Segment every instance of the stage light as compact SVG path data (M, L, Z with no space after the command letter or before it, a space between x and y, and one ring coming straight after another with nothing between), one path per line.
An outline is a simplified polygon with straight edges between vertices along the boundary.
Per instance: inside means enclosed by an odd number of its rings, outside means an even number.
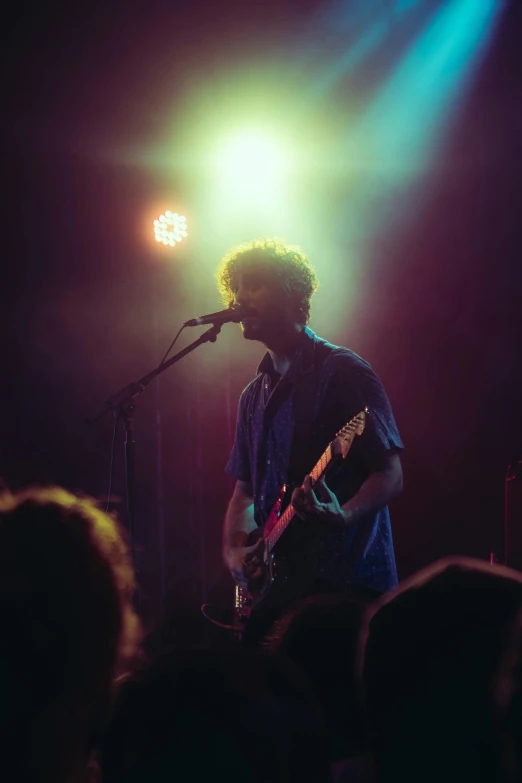
M167 209L164 214L160 215L159 218L153 221L155 240L160 243L173 247L178 243L188 236L187 229L186 218Z

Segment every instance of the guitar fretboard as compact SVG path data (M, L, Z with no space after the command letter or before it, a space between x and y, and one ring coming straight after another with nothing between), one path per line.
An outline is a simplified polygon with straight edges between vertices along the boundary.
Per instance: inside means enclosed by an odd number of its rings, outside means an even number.
M286 529L288 525L295 515L297 511L290 504L281 515L277 522L272 529L267 537L268 552L270 553ZM332 460L333 456L331 445L330 443L310 473L312 484L315 484L325 471Z
M366 416L368 412L367 408L358 414L340 430L336 437L327 447L309 475L312 481L312 487L324 473L336 454L333 447L337 440L341 437L342 449L342 456L345 457L351 446L356 433L360 435L364 429ZM289 505L281 515L274 525L270 522L270 526L265 531L264 539L268 552L271 552L286 529L290 522L297 513L293 506Z

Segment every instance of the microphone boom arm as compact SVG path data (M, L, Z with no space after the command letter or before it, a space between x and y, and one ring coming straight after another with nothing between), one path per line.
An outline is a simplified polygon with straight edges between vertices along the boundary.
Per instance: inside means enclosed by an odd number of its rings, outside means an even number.
M130 383L108 398L104 407L92 418L86 418L85 423L91 424L100 418L109 411L127 403L142 393L152 380L167 369L201 345L207 342L215 342L221 330L221 324L216 324L204 332L199 338L177 353L167 361L162 363L152 371L141 378L137 381Z

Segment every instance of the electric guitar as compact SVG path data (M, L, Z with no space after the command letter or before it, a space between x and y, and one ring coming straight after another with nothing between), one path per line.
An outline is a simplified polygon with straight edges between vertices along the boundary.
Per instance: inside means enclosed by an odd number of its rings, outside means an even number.
M280 539L297 512L292 505L287 505L283 511L284 501L288 496L287 485L283 485L279 495L264 525L251 533L246 542L246 546L259 545L248 562L249 570L257 575L249 580L247 589L236 584L234 613L237 626L245 626L251 614L266 598L274 584L281 586L292 580L293 575L288 556L277 558L274 550ZM310 473L313 487L333 462L346 458L356 435L361 435L364 430L369 409L365 409L352 418L336 435L330 443Z

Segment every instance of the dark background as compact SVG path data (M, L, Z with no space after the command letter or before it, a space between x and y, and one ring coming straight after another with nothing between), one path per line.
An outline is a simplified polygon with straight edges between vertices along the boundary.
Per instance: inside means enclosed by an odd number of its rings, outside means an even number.
M3 35L3 252L0 294L3 329L0 477L13 489L32 483L55 483L99 497L107 493L112 423L108 416L89 428L83 422L114 391L155 366L182 320L220 306L198 293L195 275L146 260L131 225L166 186L160 176L140 165L109 165L106 149L149 147L160 134L178 90L187 90L190 68L199 73L250 54L286 47L295 24L319 4L271 1L252 6L230 2L87 4L46 3L35 9L12 6ZM400 577L445 554L461 553L484 558L503 549L504 481L508 464L522 458L521 349L522 134L520 69L522 20L520 3L507 4L498 32L428 182L421 206L411 208L399 232L376 232L367 273L371 292L359 309L356 331L336 327L322 336L349 346L369 360L385 382L404 442L405 491L391 508ZM144 618L149 627L164 613L195 618L202 599L228 596L230 587L220 561L220 529L231 485L223 471L231 444L237 399L263 352L244 354L234 327L225 327L218 346L205 346L165 375L139 399L136 424L138 488L137 551ZM122 432L115 453L114 493L124 496ZM189 246L178 257L191 263ZM215 349L220 361L206 361Z

